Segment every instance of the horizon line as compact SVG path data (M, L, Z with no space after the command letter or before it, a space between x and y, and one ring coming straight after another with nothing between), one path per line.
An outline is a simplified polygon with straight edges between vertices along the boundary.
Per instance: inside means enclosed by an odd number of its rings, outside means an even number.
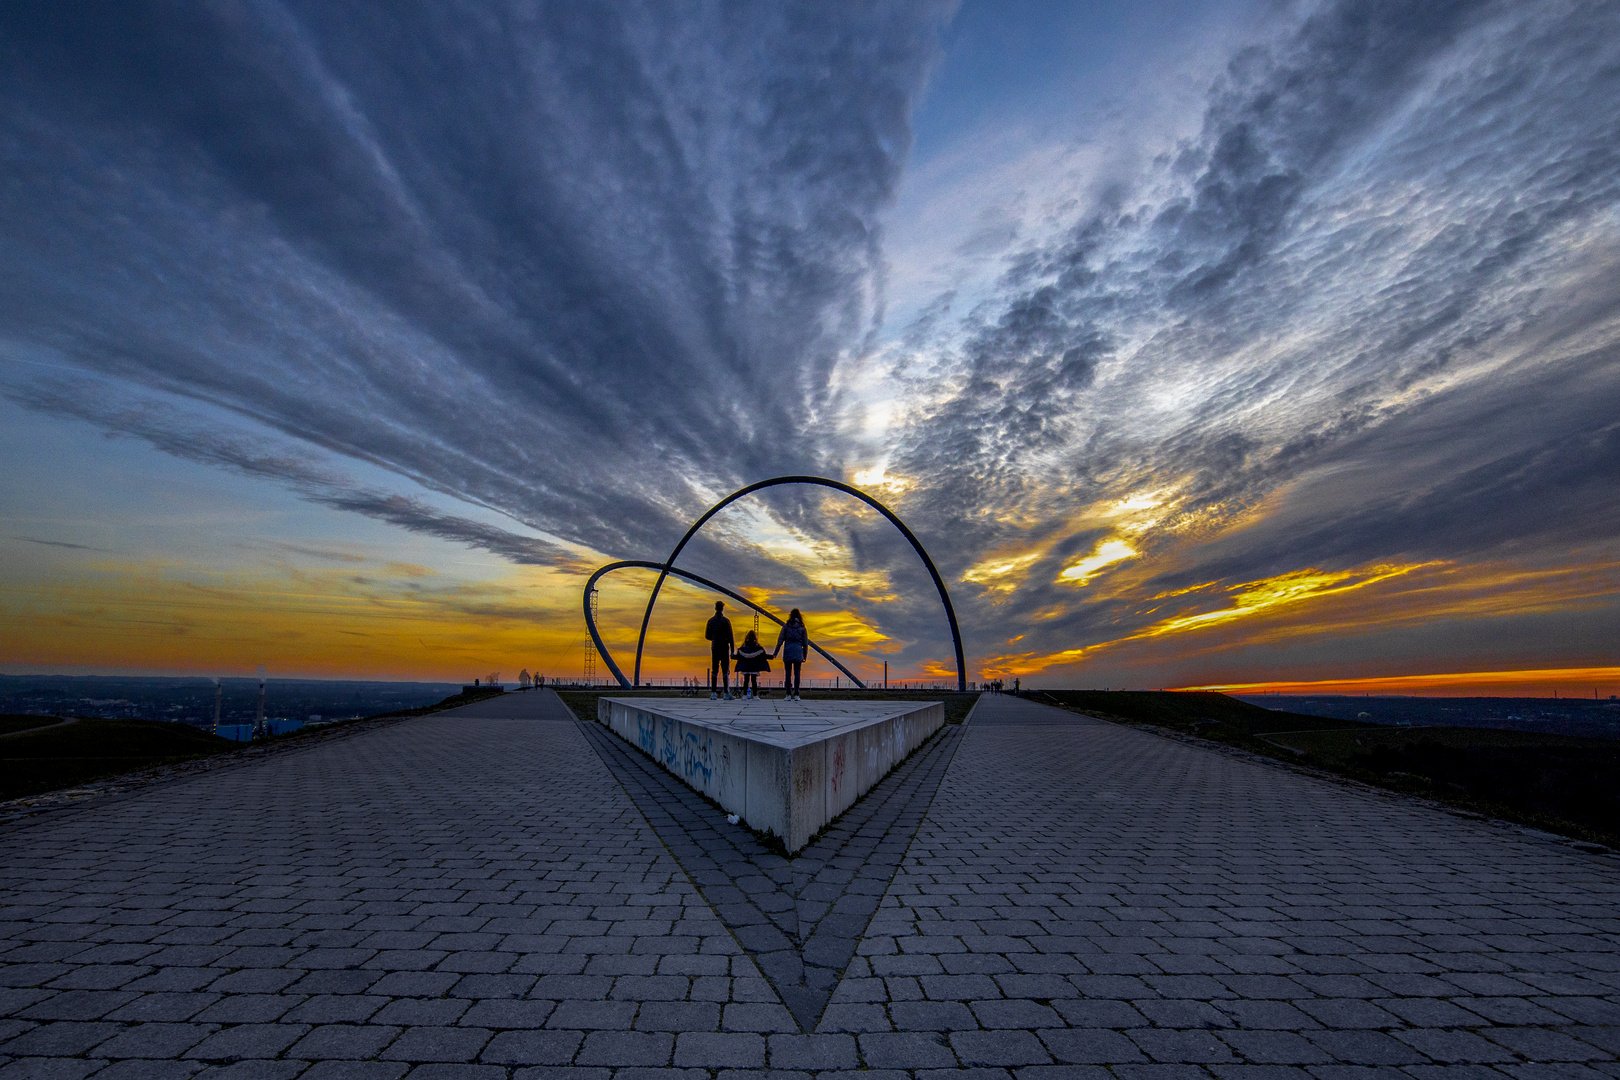
M1503 696L1500 691L1510 688L1542 691L1508 696L1535 697L1560 695L1583 698L1588 694L1604 698L1620 690L1620 666L1438 673L1417 675L1359 677L1319 680L1273 680L1253 682L1214 683L1166 688L1178 691L1200 691L1226 693L1280 693L1291 691L1324 694L1339 692L1364 695L1376 692L1389 696ZM1498 694L1462 694L1457 692L1469 688L1496 690Z

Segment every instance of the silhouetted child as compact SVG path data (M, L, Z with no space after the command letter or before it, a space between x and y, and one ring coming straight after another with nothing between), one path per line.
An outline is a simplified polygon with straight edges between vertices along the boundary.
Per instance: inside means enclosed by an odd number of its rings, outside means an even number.
M762 672L768 672L770 668L766 650L759 644L756 631L751 630L746 633L744 643L735 653L736 670L742 679L745 698L755 698L758 692L758 675Z

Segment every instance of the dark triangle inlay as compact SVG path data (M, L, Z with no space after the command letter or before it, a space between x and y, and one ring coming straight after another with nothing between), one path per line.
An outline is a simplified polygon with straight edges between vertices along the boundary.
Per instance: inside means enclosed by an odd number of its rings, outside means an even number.
M803 1032L813 1032L878 908L946 772L964 729L950 724L870 790L817 839L790 860L763 847L745 827L726 824L722 812L660 766L598 724L581 723L588 739L697 889L769 981Z

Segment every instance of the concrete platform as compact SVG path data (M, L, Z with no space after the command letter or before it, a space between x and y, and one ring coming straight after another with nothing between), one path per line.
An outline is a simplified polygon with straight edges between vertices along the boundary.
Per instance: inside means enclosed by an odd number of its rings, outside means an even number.
M661 766L756 829L781 837L790 853L801 849L819 830L845 810L944 724L942 703L867 701L714 701L703 699L602 697L598 704L598 720L615 733L648 754Z

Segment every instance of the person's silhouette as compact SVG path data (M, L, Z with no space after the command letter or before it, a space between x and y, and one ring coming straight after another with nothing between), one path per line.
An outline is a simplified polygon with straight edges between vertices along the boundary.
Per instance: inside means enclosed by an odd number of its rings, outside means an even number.
M705 636L711 646L711 660L709 672L710 693L711 700L719 698L722 689L726 700L730 700L729 683L731 656L735 641L731 622L723 615L724 601L715 601L715 613L706 624Z

